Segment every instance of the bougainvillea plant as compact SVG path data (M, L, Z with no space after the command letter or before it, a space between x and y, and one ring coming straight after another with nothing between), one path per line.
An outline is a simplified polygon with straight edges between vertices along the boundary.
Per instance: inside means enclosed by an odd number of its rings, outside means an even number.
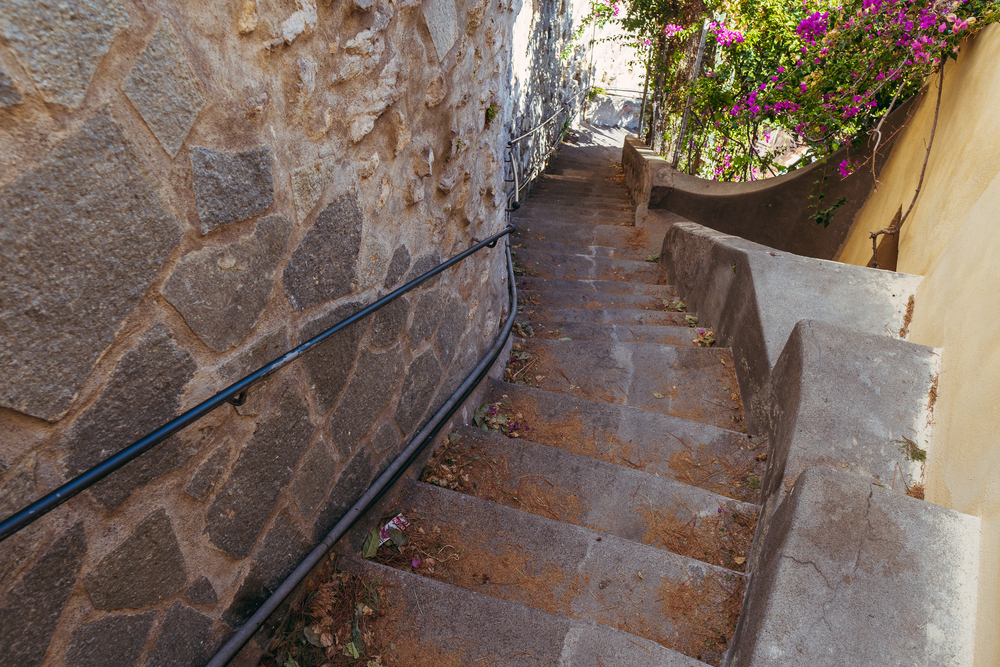
M613 0L594 0L595 15L605 22L617 22L639 42L661 35L660 47L680 44L707 25L707 56L700 75L693 82L667 76L663 80L682 89L666 99L674 102L665 115L679 116L690 98L689 125L685 135L683 157L678 167L690 173L720 180L749 180L786 171L774 159L791 144L801 148L803 163L826 159L839 148L881 134L880 121L894 108L921 89L927 76L950 58L956 58L963 39L1000 17L1000 3L990 0L722 0L700 5L704 10L692 21L679 21L691 6L643 0L630 0L623 6ZM843 160L833 167L844 178L860 165ZM676 67L680 59L658 58L667 67ZM679 122L663 124L676 133ZM788 141L774 145L779 132ZM675 137L666 137L665 146L671 146Z

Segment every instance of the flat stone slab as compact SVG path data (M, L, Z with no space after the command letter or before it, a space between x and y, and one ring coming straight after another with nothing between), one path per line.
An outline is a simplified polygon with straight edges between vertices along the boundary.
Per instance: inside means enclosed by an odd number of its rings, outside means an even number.
M682 318L678 318L678 313L627 308L548 308L525 305L519 313L519 318L532 322L565 322L595 324L607 324L665 326L686 326ZM684 343L690 343L689 337Z
M699 651L697 639L709 618L718 621L716 608L731 595L741 595L744 582L742 574L601 532L524 512L432 485L409 481L403 483L397 506L403 512L420 517L426 530L436 526L448 530L448 542L461 552L461 558L438 565L437 578L460 587L555 614L565 615L628 632L689 655ZM363 526L340 544L354 554L370 528ZM673 604L673 597L685 596L685 605Z
M664 298L676 296L672 286L666 285L654 285L643 283L630 283L619 281L585 280L572 280L552 278L518 277L516 283L519 290L550 291L587 293L642 295Z
M131 313L181 238L181 229L162 197L155 180L122 131L105 109L88 119L76 133L55 147L37 166L0 190L0 263L4 267L0 280L0 406L54 422L66 413L99 357L111 343L122 321ZM70 38L60 34L59 40L76 39L77 27Z
M94 73L116 37L130 27L130 19L122 3L117 0L99 1L92 0L74 3L72 12L59 1L5 0L0 8L0 33L16 52L45 96L54 103L73 108L79 106L83 101Z
M650 262L538 251L527 249L519 249L513 252L515 261L523 268L526 276L549 278L642 282L655 284L660 282L661 270L657 264Z
M268 304L274 284L276 269L285 252L292 227L292 223L280 215L271 215L257 221L252 233L226 245L209 247L189 254L181 259L162 289L163 295L181 314L192 331L209 347L217 352L225 352L242 341L250 332Z
M634 324L608 324L577 322L565 322L536 319L531 322L519 322L523 327L518 329L518 336L554 340L564 339L589 341L640 342L682 346L691 344L693 334L688 326L677 326Z
M460 449L469 459L478 456L502 461L503 475L479 485L473 495L523 511L593 529L664 550L661 528L677 530L687 526L697 529L704 522L724 514L727 519L736 513L748 518L751 527L757 514L757 506L740 502L676 480L557 448L534 443L469 426L462 426L454 431L461 438L452 450ZM738 564L733 562L722 563L725 567L740 571L748 553L733 554L744 559ZM724 548L736 549L724 533L719 539ZM479 482L480 478L474 467L470 475ZM677 552L680 545L670 544L671 550ZM695 558L701 555L681 552Z
M747 594L728 664L732 667L766 666L839 667L846 665L900 665L965 667L973 665L980 544L980 519L877 487L854 475L809 467L799 478L787 500L777 512Z
M555 219L525 219L515 221L516 230L513 237L520 240L527 240L529 247L532 241L556 242L569 245L600 246L627 249L637 249L651 254L660 252L662 244L662 235L657 236L645 228L628 225L601 224L595 225L560 221Z
M669 313L676 324L686 326L684 314L666 310L664 306L665 297L646 295L590 293L580 292L540 291L520 289L518 293L518 304L526 307L598 309L611 309L616 308L637 309Z
M216 151L205 147L195 146L191 147L191 157L194 176L194 188L201 233L206 234L217 228L262 214L274 203L274 191L270 151L266 145L260 145L245 151L237 152Z
M707 667L705 664L639 637L604 626L550 614L528 607L360 559L349 558L342 561L344 569L390 584L390 598L399 608L393 619L402 636L420 638L414 644L398 642L398 658L409 654L426 655L426 649L435 650L464 664L476 664L504 656L504 665L512 667L550 667L557 664L567 667L583 667L595 664L613 665L626 664L636 667ZM435 609L435 614L420 613L420 609Z
M522 241L512 247L530 249L549 253L572 254L595 257L602 257L614 259L623 259L637 261L644 261L651 255L640 250L619 248L595 245L579 245L548 241Z
M757 502L757 492L748 487L743 477L762 472L762 465L755 461L758 445L744 435L698 422L636 408L586 399L512 383L491 380L489 386L491 403L507 398L510 407L504 409L512 415L521 414L529 428L520 433L522 439L543 444L649 473L656 474L710 490L721 495L751 502Z
M165 18L160 21L145 49L140 55L122 86L123 91L171 158L175 157L205 102L176 32L169 20Z

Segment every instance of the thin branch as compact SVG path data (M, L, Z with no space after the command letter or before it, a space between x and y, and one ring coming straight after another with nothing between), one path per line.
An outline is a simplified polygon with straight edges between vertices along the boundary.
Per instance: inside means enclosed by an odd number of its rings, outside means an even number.
M938 121L944 81L944 70L946 61L942 61L939 76L939 86L932 129L919 179L915 192L907 210L898 223L892 225L888 228L876 231L870 233L873 249L873 268L879 269L877 253L877 239L879 235L893 236L897 234L913 209L922 188L929 157L934 141Z

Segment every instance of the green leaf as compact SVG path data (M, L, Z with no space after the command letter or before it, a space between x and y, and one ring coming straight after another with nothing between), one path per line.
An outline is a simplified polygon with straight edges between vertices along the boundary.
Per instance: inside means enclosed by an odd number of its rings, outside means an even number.
M685 321L688 323L689 327L695 327L698 323L698 316L689 314L685 316Z
M573 340L569 337L563 337L558 339L558 340L563 341L568 341Z
M353 642L349 642L345 645L344 654L345 656L349 656L355 659L360 658L360 654L358 650L355 646Z
M367 559L374 557L378 550L380 537L378 528L373 528L366 539L362 549L362 558Z
M653 396L658 399L663 399L664 397L664 395L660 393L654 393Z
M660 253L649 254L645 259L645 261L650 262L654 262L658 261L660 257Z

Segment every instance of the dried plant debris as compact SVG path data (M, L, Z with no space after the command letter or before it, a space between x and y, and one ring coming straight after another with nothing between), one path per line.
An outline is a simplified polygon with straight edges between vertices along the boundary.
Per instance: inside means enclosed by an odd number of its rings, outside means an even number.
M393 662L383 662L389 644L376 625L386 614L390 606L387 586L355 574L338 571L335 561L330 561L311 577L307 584L308 590L302 603L293 609L284 625L273 640L261 663L262 667L326 667L351 666L378 667L397 664Z
M527 425L523 413L512 411L509 396L505 394L500 400L482 405L474 411L473 424L482 430L491 431L513 438L520 438L525 431L530 431L531 427Z
M503 379L508 382L523 384L529 386L536 386L545 378L540 373L539 358L528 351L521 349L520 343L514 343L505 370Z
M674 553L737 571L745 571L746 563L757 521L757 513L740 511L720 505L712 514L705 516L688 512L677 513L650 506L641 512L646 524L647 530L642 540L645 544L668 550Z
M669 467L674 472L676 480L729 497L751 503L757 503L761 486L762 461L766 460L761 443L751 438L745 447L726 456L707 453L703 447L694 448L686 444L683 450L672 454L669 461Z
M693 344L700 347L714 347L716 343L716 339L712 330L701 328L695 328L696 338L691 340Z
M663 309L672 312L687 312L687 305L682 299L661 299L660 303Z

